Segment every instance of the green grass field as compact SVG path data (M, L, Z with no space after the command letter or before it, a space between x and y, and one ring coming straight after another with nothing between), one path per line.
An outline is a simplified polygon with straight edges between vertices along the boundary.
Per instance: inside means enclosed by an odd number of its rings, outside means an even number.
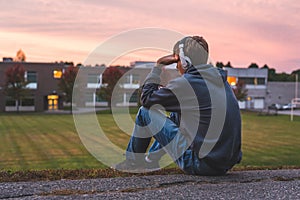
M91 156L82 144L75 129L72 115L51 115L34 113L30 114L0 114L0 170L10 170L14 171L21 170L62 169L78 169L107 168ZM243 112L242 116L243 122L243 153L244 155L242 163L236 167L237 169L247 167L279 167L283 166L294 167L292 166L300 167L300 117L296 117L294 122L289 122L289 116L258 116L257 113ZM117 128L112 118L112 115L108 113L101 113L96 115L109 139L125 149L129 137Z

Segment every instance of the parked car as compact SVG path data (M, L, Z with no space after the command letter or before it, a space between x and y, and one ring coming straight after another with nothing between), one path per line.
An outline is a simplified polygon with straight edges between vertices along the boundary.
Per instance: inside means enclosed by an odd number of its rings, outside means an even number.
M277 103L275 104L271 104L273 105L268 106L268 109L273 110L281 110L282 109L282 105Z
M296 108L296 104L289 103L287 104L282 105L282 108L280 109L285 110L291 110L292 108L295 109Z

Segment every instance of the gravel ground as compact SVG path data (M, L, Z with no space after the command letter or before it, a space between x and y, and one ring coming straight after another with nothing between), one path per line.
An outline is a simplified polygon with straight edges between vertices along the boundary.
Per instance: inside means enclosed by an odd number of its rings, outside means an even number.
M300 170L267 170L263 171L249 171L231 172L225 176L217 177L209 177L191 176L182 174L174 175L137 176L122 178L111 178L95 179L73 180L45 181L33 182L20 182L0 183L0 199L12 198L15 199L273 199L300 199Z

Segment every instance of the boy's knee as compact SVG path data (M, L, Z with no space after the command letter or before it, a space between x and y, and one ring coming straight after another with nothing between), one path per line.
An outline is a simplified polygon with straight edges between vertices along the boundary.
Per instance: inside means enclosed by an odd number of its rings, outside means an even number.
M148 109L143 106L142 106L139 108L139 112L137 113L142 113L147 112L148 114L149 110L150 109Z
M149 114L149 110L146 108L142 106L141 106L138 111L137 116L137 117L144 116Z
M148 122L149 124L148 120L149 122L148 118L149 120L149 110L146 108L142 106L139 109L139 110L136 117L136 124L144 126L147 125Z

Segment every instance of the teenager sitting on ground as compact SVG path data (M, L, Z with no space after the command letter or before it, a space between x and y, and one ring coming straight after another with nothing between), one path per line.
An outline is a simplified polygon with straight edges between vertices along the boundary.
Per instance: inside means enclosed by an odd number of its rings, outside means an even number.
M157 63L145 80L142 90L141 101L142 105L136 117L135 126L126 151L126 160L114 166L115 169L126 171L137 171L154 170L159 168L159 161L164 154L168 153L181 170L189 174L200 175L223 175L236 164L240 162L242 156L241 149L241 118L238 103L227 81L226 72L207 63L208 59L208 45L203 37L194 36L192 37L186 37L176 43L173 49L173 54L158 59ZM164 87L160 87L160 74L164 66L177 62L177 68L181 76L172 80ZM146 155L146 151L153 136L155 140ZM162 110L172 112L167 118Z

